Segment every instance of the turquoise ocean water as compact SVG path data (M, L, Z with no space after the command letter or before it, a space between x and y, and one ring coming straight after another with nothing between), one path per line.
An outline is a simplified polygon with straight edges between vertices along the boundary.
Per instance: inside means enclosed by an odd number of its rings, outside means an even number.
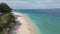
M26 14L31 20L32 21L35 23L39 31L38 34L60 34L60 13L59 15L60 12L57 10L56 9L54 13L54 9L53 11L52 9L50 13L49 11L51 10L39 10L40 11L34 10L13 10L15 11ZM56 13L56 11L57 11L57 12Z

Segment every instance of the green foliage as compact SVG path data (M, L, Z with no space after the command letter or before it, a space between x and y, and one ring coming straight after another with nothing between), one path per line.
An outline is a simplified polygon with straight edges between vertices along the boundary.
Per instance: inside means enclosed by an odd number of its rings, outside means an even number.
M0 12L2 13L6 13L9 12L7 13L11 12L12 9L5 3L0 3Z
M7 14L2 14L4 15L0 16L0 26L3 27L1 26L9 22L10 23L15 22L12 20L15 20L14 16L10 13L5 13Z
M3 13L1 14L0 15L0 34L8 34L8 33L10 30L11 29L11 25L15 23L15 18L12 14L11 12L12 12L10 7L6 4L4 3L0 3L0 13Z
M11 28L11 24L14 23L15 23L15 19L13 15L10 13L5 13L7 14L2 14L4 15L0 16L0 28L2 28L2 30L6 32L5 29L6 31L8 27L8 29ZM0 31L1 31L1 30L0 29Z

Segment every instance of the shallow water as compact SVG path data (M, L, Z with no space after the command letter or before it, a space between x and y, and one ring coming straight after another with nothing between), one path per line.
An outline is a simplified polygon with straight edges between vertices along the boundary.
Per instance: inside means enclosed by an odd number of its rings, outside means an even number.
M55 13L55 11L53 15L53 13L44 13L46 12L40 13L36 13L35 11L35 13L31 11L33 13L27 12L22 12L23 13L27 15L31 20L31 22L32 20L34 24L35 23L39 31L38 34L60 34L60 15L57 14L60 12ZM20 12L20 11L21 10L17 11L18 12ZM58 15L58 16L57 17L57 15Z
M28 15L34 23L37 25L37 27L39 28L39 31L41 32L41 34L60 34L60 17L57 16L51 16L51 15L49 16L49 15L45 15L45 14L37 14L35 13L35 14L30 14L30 13ZM40 33L39 34L40 34Z

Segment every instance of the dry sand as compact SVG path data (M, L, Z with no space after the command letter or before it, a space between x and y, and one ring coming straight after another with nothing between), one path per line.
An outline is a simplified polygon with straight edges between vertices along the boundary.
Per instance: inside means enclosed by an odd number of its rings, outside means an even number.
M24 15L20 13L17 13L17 12L12 12L14 16L15 15L17 19L15 20L18 21L16 24L15 27L13 27L13 29L11 30L10 34L37 34L35 32L34 26L32 25L32 23L29 21L29 19L27 19L27 17ZM15 29L14 29L15 28Z

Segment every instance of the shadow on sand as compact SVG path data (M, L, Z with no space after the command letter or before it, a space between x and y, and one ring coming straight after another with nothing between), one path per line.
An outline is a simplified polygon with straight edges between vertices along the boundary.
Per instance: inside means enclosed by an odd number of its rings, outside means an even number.
M16 21L16 22L12 27L9 33L10 34L16 34L16 30L22 25L19 21Z

